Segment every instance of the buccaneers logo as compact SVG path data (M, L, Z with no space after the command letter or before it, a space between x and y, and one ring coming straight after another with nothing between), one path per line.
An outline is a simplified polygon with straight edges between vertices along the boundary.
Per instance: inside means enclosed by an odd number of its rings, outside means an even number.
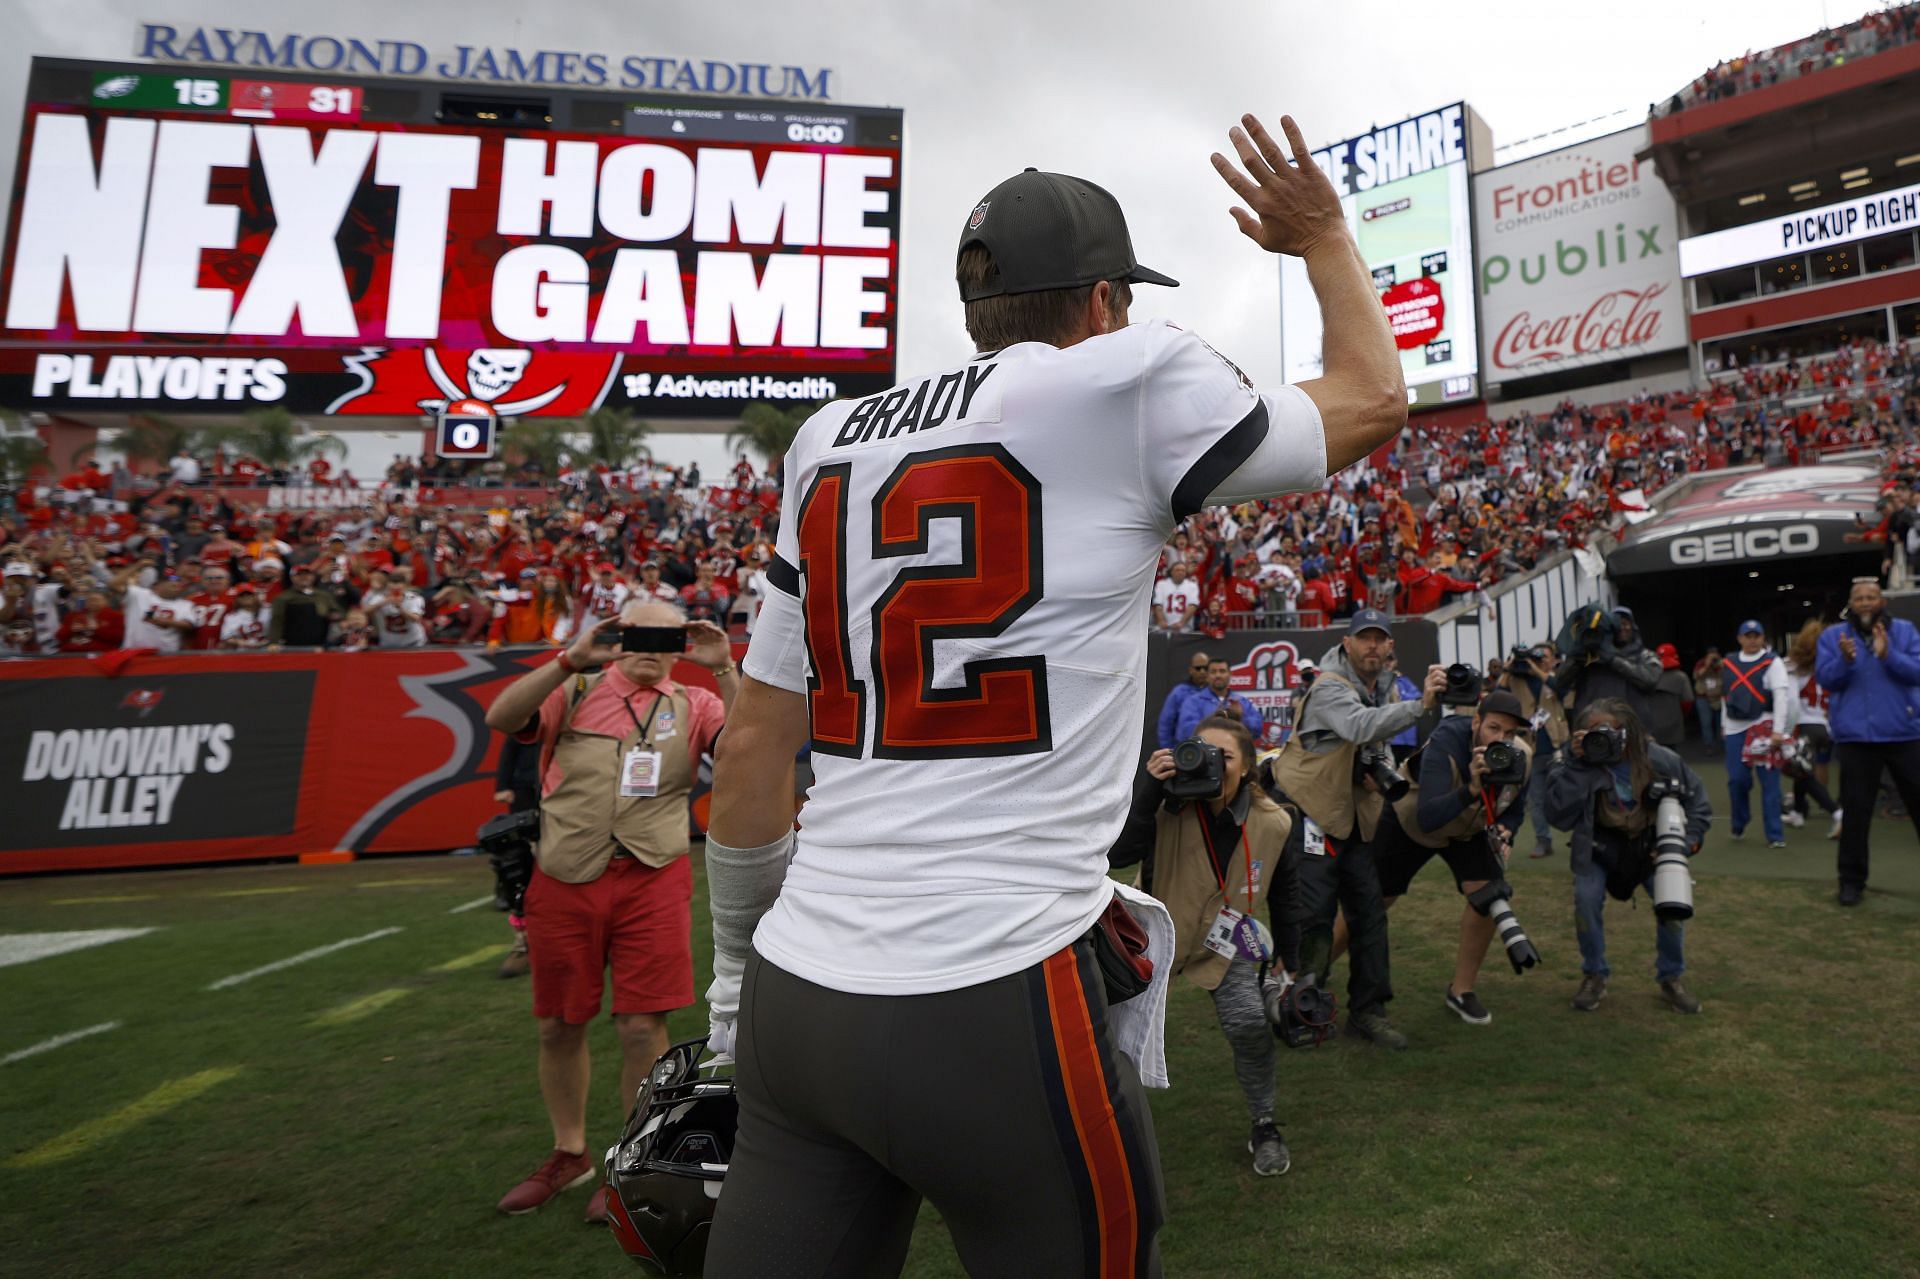
M345 357L345 370L357 376L360 384L328 405L328 414L410 416L423 412L471 417L580 416L602 405L620 370L618 354L537 351L515 348L479 348L464 352L427 348L363 348L360 353Z

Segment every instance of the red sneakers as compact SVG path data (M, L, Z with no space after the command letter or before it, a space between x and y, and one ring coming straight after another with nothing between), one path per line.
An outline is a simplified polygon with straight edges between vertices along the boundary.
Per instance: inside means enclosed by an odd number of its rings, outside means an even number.
M556 1148L536 1171L509 1192L497 1205L501 1212L514 1215L529 1213L539 1208L560 1192L585 1183L593 1178L597 1171L593 1159L584 1153L574 1155Z

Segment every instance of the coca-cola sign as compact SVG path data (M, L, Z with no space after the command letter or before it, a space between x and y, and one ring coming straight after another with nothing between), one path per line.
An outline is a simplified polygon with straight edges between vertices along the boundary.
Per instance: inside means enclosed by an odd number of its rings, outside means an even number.
M1637 128L1479 174L1473 182L1477 243L1476 282L1480 300L1487 381L1498 382L1684 347L1686 335L1675 235L1677 221L1672 197L1650 164L1634 157L1644 145L1644 128Z

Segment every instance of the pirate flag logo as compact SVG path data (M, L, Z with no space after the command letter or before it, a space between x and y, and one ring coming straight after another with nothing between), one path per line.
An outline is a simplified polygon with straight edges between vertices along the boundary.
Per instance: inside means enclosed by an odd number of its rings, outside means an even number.
M520 348L479 348L464 352L425 347L400 349L366 348L345 358L345 370L360 379L357 387L331 402L328 414L409 416L423 412L453 417L498 418L539 415L580 416L601 406L621 369L619 354L537 351Z

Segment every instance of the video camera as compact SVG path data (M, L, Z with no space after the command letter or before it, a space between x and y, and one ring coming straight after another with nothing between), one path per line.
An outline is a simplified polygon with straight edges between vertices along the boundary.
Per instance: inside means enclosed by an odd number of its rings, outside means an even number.
M504 900L512 914L523 914L524 898L535 864L533 844L538 838L541 814L535 809L510 813L491 819L479 829L477 845L487 853L496 877L496 900Z
M1685 921L1693 916L1692 883L1689 865L1691 849L1686 837L1685 788L1679 781L1659 777L1647 788L1645 801L1655 806L1654 832L1655 852L1653 865L1652 894L1655 916L1662 922Z
M1467 904L1484 917L1492 918L1498 936L1505 947L1514 972L1519 974L1541 962L1539 955L1514 915L1510 905L1511 887L1503 879L1492 881L1467 897Z
M1168 797L1180 800L1205 799L1220 795L1224 786L1224 750L1194 737L1178 743L1172 750L1175 775L1164 783L1164 790Z

